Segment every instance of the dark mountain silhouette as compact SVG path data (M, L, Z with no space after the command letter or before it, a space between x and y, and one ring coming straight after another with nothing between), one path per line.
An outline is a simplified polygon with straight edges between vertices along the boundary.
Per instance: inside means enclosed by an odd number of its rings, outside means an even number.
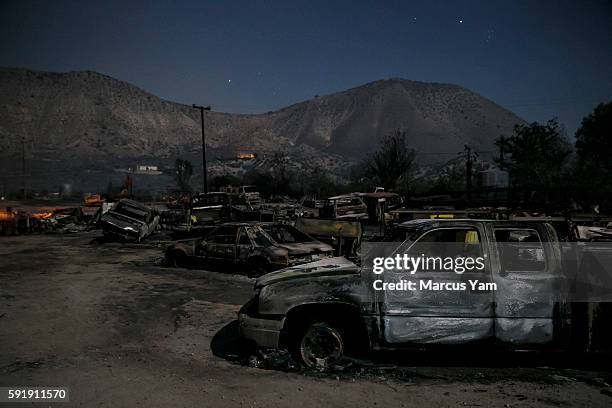
M417 150L417 160L424 164L446 161L468 144L485 155L495 150L493 142L501 134L509 135L514 125L524 121L491 101L457 85L418 82L400 79L377 81L344 91L295 104L277 111L261 114L207 113L207 143L211 158L226 158L245 151L258 153L260 157L281 152L307 167L321 166L333 172L341 171L349 163L362 158L378 146L380 137L397 129L406 130L409 145ZM111 168L144 161L155 161L168 164L180 156L198 160L201 147L199 113L190 106L163 100L131 84L91 71L60 73L39 72L21 69L0 69L0 155L3 173L17 173L21 168L21 155L24 151L31 168L80 171L91 168Z

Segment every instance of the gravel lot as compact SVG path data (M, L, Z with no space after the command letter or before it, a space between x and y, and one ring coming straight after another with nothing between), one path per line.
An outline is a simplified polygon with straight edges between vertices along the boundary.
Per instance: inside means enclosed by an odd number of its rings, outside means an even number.
M610 406L612 402L612 376L605 368L610 367L607 362L586 362L563 355L465 355L451 351L443 355L431 353L404 356L382 355L340 373L317 373L301 370L279 356L251 352L235 339L235 321L238 308L251 297L252 281L242 276L225 273L164 268L159 263L164 243L152 241L138 246L99 242L99 232L60 235L36 235L0 238L0 386L70 386L72 406L112 406L181 407L382 406Z

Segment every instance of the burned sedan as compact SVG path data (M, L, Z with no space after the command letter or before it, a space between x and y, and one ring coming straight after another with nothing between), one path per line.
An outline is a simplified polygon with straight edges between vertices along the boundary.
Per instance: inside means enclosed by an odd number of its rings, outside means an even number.
M158 225L160 217L155 210L133 200L127 199L122 199L116 203L113 207L101 216L100 221L105 237L127 241L139 242L153 233Z
M165 253L166 262L170 265L182 267L195 266L202 263L209 264L217 264L223 267L234 266L242 267L248 276L260 276L271 271L302 263L309 262L318 257L329 257L332 253L332 248L316 241L301 244L296 242L290 243L279 243L263 229L261 223L242 222L234 222L221 225L213 229L202 238L189 243L179 242L168 247ZM307 239L308 237L292 231L296 234L294 239Z
M393 350L435 345L482 344L513 349L564 347L584 335L571 326L573 316L567 306L573 269L566 270L561 261L561 245L553 228L549 224L474 220L418 220L402 224L403 235L398 242L372 243L360 266L339 256L270 273L258 279L255 285L256 295L239 312L239 335L264 348L286 348L302 363L311 367L328 368L341 361L343 355L357 354L370 350ZM422 269L415 275L397 270L376 274L373 262L367 260L379 245L392 251L391 263L398 256L404 255L423 260L429 254L462 261L454 266L458 271L449 270L441 263L434 262L431 269ZM599 265L610 265L612 252L597 254L608 258L600 259ZM468 257L476 260L466 271Z

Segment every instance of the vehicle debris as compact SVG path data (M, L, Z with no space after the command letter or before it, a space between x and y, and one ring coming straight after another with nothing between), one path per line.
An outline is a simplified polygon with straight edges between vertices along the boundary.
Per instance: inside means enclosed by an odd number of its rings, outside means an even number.
M4 235L12 235L18 233L18 223L17 216L18 216L17 212L12 209L12 207L8 207L4 210L0 210L0 232Z
M319 209L319 217L324 218L356 220L367 219L368 217L368 210L366 205L359 195L355 194L350 195L343 195L331 197L328 198L322 208Z
M300 218L295 222L295 227L299 230L319 240L328 244L334 248L334 254L337 256L344 256L350 259L356 259L358 256L358 250L360 246L363 230L361 223L357 221L337 220L332 220L313 218Z
M84 205L88 207L98 207L107 201L99 194L92 194L87 196L86 196L84 200Z
M391 192L387 192L379 188L374 193L359 193L358 195L362 198L366 205L369 219L370 222L378 222L382 220L384 222L389 212L403 206L403 198L398 194Z
M232 203L230 194L222 192L213 192L209 193L202 193L191 196L190 210L191 208L190 217L192 223L192 227L214 224L224 221L229 221L231 217L231 213Z

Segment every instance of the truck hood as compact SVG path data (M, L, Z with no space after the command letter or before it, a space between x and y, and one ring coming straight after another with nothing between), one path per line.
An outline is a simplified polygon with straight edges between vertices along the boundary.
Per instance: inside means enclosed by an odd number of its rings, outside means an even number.
M321 276L344 275L358 273L360 269L356 264L343 257L334 257L287 268L266 274L256 280L255 285L256 289L270 284L293 279L306 278Z

